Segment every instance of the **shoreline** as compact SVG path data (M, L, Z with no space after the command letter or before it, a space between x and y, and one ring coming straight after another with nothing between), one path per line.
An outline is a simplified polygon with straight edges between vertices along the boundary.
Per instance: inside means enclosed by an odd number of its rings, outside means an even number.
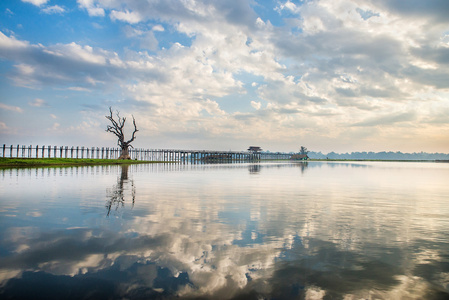
M152 161L130 160L108 159L91 159L69 158L0 158L0 168L10 168L33 167L59 167L84 166L107 165L123 165L140 164L161 163L158 161Z
M110 165L122 165L141 164L164 163L177 163L175 162L153 161L131 160L107 159L91 159L69 158L0 158L0 168L10 168L33 167L48 167L81 166ZM426 162L445 163L449 163L449 160L390 160L358 159L310 159L302 162L343 162L357 161L356 162L370 161L375 162ZM294 160L281 160L284 161L296 162ZM260 160L264 162L269 160Z

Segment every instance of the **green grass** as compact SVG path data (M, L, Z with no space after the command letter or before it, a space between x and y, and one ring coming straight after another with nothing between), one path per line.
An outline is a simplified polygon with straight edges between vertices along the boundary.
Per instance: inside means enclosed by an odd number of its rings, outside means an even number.
M156 163L161 163L158 161L152 161L130 160L106 159L83 159L61 158L0 158L0 168L32 167L63 166L79 166L102 165L133 164ZM307 161L390 161L388 162L397 161L405 161L399 160L376 160L344 159L310 159ZM281 161L290 161L288 160L278 160ZM420 161L413 160L413 162L418 162ZM272 161L271 159L266 161ZM447 162L446 160L441 162ZM169 161L164 163L170 163Z
M99 165L126 164L157 163L154 161L126 160L110 159L83 159L61 158L0 158L0 168L17 167L28 167L51 166L78 166Z

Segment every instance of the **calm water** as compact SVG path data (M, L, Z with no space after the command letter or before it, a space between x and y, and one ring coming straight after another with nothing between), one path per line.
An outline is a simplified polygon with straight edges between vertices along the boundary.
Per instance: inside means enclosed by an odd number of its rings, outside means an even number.
M244 299L449 299L449 164L376 162L342 163L310 162L213 165L149 165L34 169L0 170L0 298L65 299L162 299L173 298Z

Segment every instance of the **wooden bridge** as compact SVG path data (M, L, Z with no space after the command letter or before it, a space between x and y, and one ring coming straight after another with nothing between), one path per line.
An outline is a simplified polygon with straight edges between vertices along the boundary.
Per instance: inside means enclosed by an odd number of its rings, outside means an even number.
M289 160L293 154L278 152L274 153L268 152L240 151L224 151L202 150L186 150L164 149L130 149L129 152L132 159L137 160L161 162L190 163L227 163L248 162L264 160ZM4 143L1 149L0 157L17 158L79 158L102 159L117 159L120 155L120 148L72 146L73 147L63 146L26 146L14 145L6 146Z

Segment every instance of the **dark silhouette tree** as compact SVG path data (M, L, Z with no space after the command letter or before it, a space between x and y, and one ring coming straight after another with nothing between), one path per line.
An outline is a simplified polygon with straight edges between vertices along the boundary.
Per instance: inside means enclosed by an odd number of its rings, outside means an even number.
M119 111L116 111L117 121L114 119L113 112L111 107L109 107L110 115L105 117L113 124L111 125L107 125L106 131L112 133L118 137L117 145L121 148L121 154L119 159L131 159L129 152L129 147L132 147L131 143L136 139L135 135L138 130L136 124L134 117L133 118L134 131L133 131L131 139L125 141L124 133L124 129L126 118L119 115Z
M300 150L300 154L303 155L307 155L309 151L308 151L306 147L302 146L301 146Z

